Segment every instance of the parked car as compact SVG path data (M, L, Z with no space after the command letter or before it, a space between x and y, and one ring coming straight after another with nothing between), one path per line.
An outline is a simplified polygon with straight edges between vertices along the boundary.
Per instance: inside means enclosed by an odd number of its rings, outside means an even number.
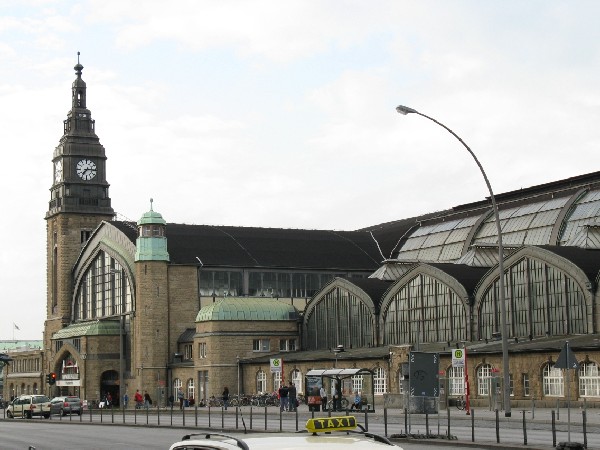
M6 410L6 413L9 418L22 417L27 418L31 418L35 416L43 416L45 419L50 417L51 406L50 399L44 395L21 395L13 400L8 406Z
M79 397L73 396L59 396L61 397L56 397L51 400L51 414L58 414L65 415L74 414L81 415L82 407L82 403Z

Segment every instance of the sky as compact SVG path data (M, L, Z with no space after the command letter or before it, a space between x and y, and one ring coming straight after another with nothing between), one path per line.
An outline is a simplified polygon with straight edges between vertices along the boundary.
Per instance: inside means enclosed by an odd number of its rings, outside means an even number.
M70 103L78 51L87 88L87 104L108 157L107 174L112 204L120 219L138 220L151 206L169 222L199 224L309 229L353 230L485 199L489 193L477 165L459 141L437 124L417 115L400 116L394 108L402 103L440 121L460 136L477 156L497 194L599 170L600 118L600 2L576 0L371 0L367 1L303 0L143 0L0 0L0 185L4 194L3 246L0 255L0 339L41 339L46 312L46 248L45 219L52 182L52 152L59 142Z

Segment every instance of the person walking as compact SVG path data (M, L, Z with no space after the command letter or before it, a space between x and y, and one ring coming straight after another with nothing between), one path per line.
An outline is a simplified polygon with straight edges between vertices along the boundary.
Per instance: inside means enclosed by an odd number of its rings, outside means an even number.
M145 409L149 409L149 408L152 403L151 397L150 396L147 391L145 391L144 396L144 405Z
M136 403L136 409L140 409L142 406L143 401L144 399L142 395L139 391L139 389L135 392L134 399Z
M223 405L225 410L227 410L228 405L229 401L229 390L227 386L225 386L222 395Z
M183 392L181 388L178 388L177 392L177 396L179 403L180 409L183 409L184 403L184 396Z
M286 385L282 383L282 384L279 389L278 392L280 399L280 411L287 411L289 406L288 402L289 398L288 400L289 391Z
M327 400L328 400L327 396L327 392L324 386L321 386L319 393L321 400L322 409L323 411L327 411Z
M128 405L129 398L127 393L126 392L123 396L123 407L126 409Z
M292 381L289 382L288 395L288 410L291 411L296 411L297 409L297 389L293 383Z

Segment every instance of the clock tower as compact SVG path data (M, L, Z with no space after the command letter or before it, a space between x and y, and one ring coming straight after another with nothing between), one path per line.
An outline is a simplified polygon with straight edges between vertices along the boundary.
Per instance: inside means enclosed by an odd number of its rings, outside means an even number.
M54 151L52 160L53 180L50 190L51 196L45 218L47 223L47 318L45 326L44 343L46 349L51 351L50 340L52 334L71 322L73 290L72 270L83 246L89 238L93 230L103 221L110 221L114 216L109 195L109 185L106 179L106 161L105 150L95 132L95 123L87 106L86 95L86 84L81 78L83 67L79 62L79 52L78 61L74 68L77 76L72 85L72 104L64 124L63 135Z

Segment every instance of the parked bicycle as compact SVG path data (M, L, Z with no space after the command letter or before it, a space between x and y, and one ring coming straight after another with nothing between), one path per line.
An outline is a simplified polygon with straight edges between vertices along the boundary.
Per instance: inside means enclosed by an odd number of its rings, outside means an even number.
M341 402L341 409L344 410L348 409L349 405L349 400L344 397L342 397ZM327 408L332 411L334 410L333 403L334 399L330 399L327 404Z
M456 405L457 409L461 410L465 410L466 406L466 401L464 397L462 396L461 396L456 399Z

